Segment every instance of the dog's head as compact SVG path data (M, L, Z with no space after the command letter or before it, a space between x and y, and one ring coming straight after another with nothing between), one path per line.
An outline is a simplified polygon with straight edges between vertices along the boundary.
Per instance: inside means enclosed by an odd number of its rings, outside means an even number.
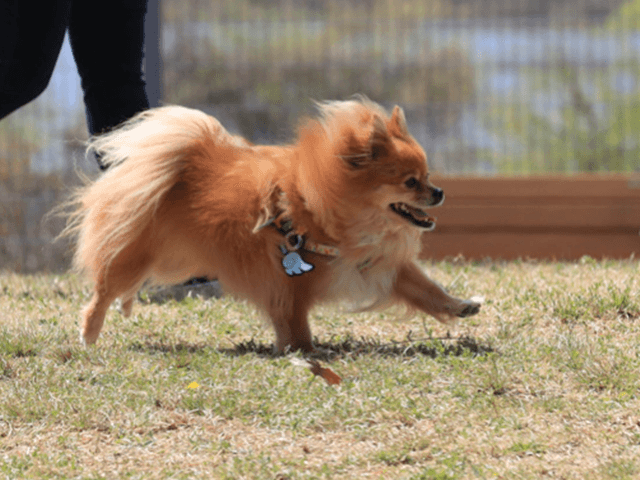
M427 231L435 229L435 219L427 213L427 209L441 205L445 199L443 191L430 183L425 151L408 132L404 111L396 105L390 116L378 105L366 99L354 101L326 103L321 106L325 119L325 127L332 139L334 153L342 160L347 188L344 193L354 205L366 207L376 206L382 215L388 216L391 222L412 226Z

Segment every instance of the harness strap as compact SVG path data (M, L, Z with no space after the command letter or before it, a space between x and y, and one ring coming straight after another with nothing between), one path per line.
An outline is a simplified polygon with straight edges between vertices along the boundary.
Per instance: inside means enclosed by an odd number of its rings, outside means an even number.
M280 245L281 251L287 250L291 250L295 251L299 249L326 256L335 257L339 257L341 253L339 248L310 241L303 235L295 234L292 219L284 217L281 212L267 220L264 224L260 225L257 230L259 230L267 226L272 226L284 237L287 245ZM370 258L357 265L358 270L362 275L372 268L377 262Z

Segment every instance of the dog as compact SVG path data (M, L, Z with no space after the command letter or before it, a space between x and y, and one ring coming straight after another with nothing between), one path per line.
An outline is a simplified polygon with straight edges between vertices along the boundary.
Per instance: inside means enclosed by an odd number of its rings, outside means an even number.
M275 351L282 352L289 349L310 351L314 348L308 318L309 309L320 302L349 300L365 309L382 308L397 302L446 322L478 313L481 305L478 301L455 298L424 274L416 262L421 246L421 234L434 229L436 220L424 210L443 204L444 192L430 183L425 152L409 133L403 110L397 106L390 113L364 96L348 100L317 103L318 114L300 123L296 142L281 146L258 146L227 132L218 120L198 110L177 106L166 106L144 111L114 130L89 140L89 146L109 169L96 180L80 188L73 197L64 234L76 237L73 266L94 280L93 296L82 312L82 340L88 345L97 341L109 304L121 297L123 315L131 314L134 295L147 279L156 284L176 284L195 277L218 278L225 291L249 300L268 315L275 331Z

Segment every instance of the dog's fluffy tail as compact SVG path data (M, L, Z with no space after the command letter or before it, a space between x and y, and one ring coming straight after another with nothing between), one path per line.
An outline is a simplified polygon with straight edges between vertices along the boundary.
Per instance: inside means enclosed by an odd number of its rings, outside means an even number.
M199 111L182 107L171 106L149 110L134 117L115 130L90 140L87 151L96 153L108 170L96 181L77 190L66 206L68 213L67 225L61 236L77 236L77 243L73 264L76 270L85 271L95 278L102 268L106 268L120 252L138 238L151 221L154 213L164 197L179 179L187 158L209 155L212 143L234 139L224 129L217 120Z

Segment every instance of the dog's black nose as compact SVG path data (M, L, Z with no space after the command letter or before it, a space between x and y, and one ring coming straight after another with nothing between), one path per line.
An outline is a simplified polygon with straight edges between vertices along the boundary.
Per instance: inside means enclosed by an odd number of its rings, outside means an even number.
M444 198L444 194L442 189L438 188L434 188L431 195L432 195L432 204L434 205L438 205L443 202Z

